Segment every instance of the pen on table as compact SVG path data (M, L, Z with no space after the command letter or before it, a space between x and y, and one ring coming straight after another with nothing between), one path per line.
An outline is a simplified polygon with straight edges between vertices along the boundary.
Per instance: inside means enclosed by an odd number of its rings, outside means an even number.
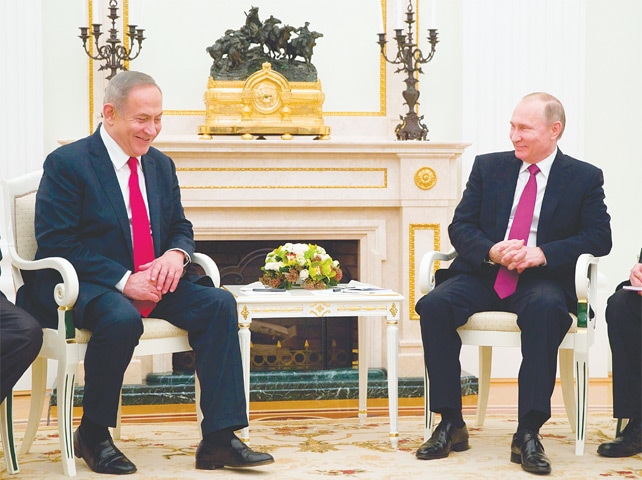
M285 291L284 289L274 288L253 288L252 291L261 292L281 292Z

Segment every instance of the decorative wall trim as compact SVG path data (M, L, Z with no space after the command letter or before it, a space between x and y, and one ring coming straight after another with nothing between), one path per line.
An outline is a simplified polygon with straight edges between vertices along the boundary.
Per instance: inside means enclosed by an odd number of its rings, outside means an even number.
M384 189L388 187L388 172L386 168L260 168L238 168L176 168L181 172L207 172L218 173L233 172L240 174L255 172L261 172L260 176L249 176L245 177L246 184L225 184L225 177L219 176L215 185L189 185L189 176L183 175L181 181L181 189L311 189L342 189L371 188ZM296 179L299 183L302 179L309 178L310 184L279 184L271 174L277 172L281 180L288 180L283 178L283 173L292 173L297 174L301 172L321 174L316 177L312 174L309 177L298 175ZM375 173L374 178L361 175L354 175L355 172L367 173ZM329 179L334 180L334 184L321 184L320 181ZM239 181L239 175L234 175L233 179ZM378 179L380 183L368 183ZM250 183L253 179L258 181L255 183ZM346 183L340 183L340 180L346 180ZM360 180L365 183L354 183ZM324 177L324 173L331 173ZM292 180L296 180L293 175Z
M416 298L416 274L417 276L416 265L417 261L421 261L421 259L416 258L416 232L420 230L429 230L433 231L433 250L440 250L440 224L409 224L409 281L409 309L410 313L409 316L411 320L419 320L419 316L415 311L414 307L418 298Z

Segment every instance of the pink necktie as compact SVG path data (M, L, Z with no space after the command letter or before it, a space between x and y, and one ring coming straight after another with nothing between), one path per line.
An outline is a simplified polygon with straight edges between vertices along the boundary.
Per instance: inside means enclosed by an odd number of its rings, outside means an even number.
M130 156L128 163L130 170L129 187L132 216L133 254L135 272L139 271L139 266L155 260L153 242L150 229L150 224L146 208L140 188L138 173L138 163L136 158ZM149 301L143 301L135 300L134 304L143 317L147 317L154 308L156 303Z
M541 170L534 164L528 167L530 175L526 185L520 197L516 210L509 234L508 239L523 239L525 244L527 243L531 227L534 207L537 193L537 186L536 175ZM519 277L519 273L515 270L509 270L505 267L501 266L498 272L494 286L499 298L503 299L513 294L516 290Z

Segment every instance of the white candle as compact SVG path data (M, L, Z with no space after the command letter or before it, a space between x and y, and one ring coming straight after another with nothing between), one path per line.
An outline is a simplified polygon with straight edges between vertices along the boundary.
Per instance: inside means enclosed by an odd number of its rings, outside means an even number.
M396 0L395 5L395 16L393 20L394 20L394 28L397 29L403 28L404 25L403 20L404 22L403 7L403 1L405 0Z
M437 9L436 0L432 0L431 4L430 19L430 24L429 28L433 29L437 28L436 24L437 14Z
M92 24L101 23L99 20L100 16L100 11L99 13L100 7L100 1L98 0L91 0L92 10Z

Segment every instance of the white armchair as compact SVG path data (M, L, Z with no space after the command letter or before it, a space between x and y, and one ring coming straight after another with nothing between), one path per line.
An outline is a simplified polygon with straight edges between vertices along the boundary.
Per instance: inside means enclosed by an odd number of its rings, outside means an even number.
M32 365L32 395L28 423L20 451L21 455L29 451L37 431L45 400L48 359L58 360L56 383L58 400L57 415L62 464L65 475L74 477L76 473L74 455L72 426L73 414L73 400L75 377L79 361L84 358L87 343L91 335L91 331L74 329L73 310L79 287L77 275L72 265L66 259L56 257L34 260L37 247L34 228L35 198L42 172L38 171L3 182L7 242L13 277L16 290L24 284L21 270L54 269L61 274L63 281L57 285L53 294L58 305L58 327L54 329L43 328L43 345L38 357ZM191 350L186 331L179 328L162 319L146 318L144 322L144 332L134 352L134 356L171 353ZM206 255L195 253L192 261L201 266L217 287L220 283L220 274L214 261ZM199 405L200 388L196 378L196 400L197 416L200 422L202 415ZM117 427L114 431L114 438L120 438L120 422L121 412L119 408Z
M560 376L564 403L571 428L575 433L576 441L576 455L583 455L586 429L588 382L588 351L594 341L595 317L591 317L589 313L597 298L597 267L598 259L589 254L583 254L577 260L575 274L575 283L578 302L578 316L569 313L574 322L559 347ZM493 346L521 346L520 331L516 321L518 317L513 313L493 311L486 311L473 314L466 324L458 329L463 345L477 345L479 349L478 397L476 422L479 427L484 423L488 399ZM435 261L451 261L457 254L454 249L447 253L435 251L427 252L421 260L418 283L421 292L427 295L434 287ZM430 437L433 427L433 415L429 408L429 380L426 369L424 369L425 409L425 440ZM574 389L573 371L576 375L577 389Z

